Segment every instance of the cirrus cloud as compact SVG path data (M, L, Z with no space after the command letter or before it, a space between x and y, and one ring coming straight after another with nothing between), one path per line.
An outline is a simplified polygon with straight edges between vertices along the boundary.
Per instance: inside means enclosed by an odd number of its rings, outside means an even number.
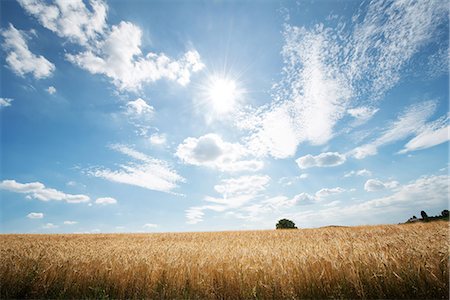
M112 149L133 158L136 162L129 162L128 164L122 165L116 170L112 170L108 168L98 167L87 170L87 173L92 176L102 178L114 182L132 185L152 190L171 193L173 189L177 188L179 182L183 182L186 180L176 172L166 161L160 160L133 149L125 145L116 144L111 146Z

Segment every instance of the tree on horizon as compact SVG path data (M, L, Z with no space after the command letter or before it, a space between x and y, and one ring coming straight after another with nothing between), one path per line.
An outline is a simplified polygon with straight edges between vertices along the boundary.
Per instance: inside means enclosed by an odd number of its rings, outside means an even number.
M280 219L276 225L276 229L297 229L294 222L290 220L286 219Z

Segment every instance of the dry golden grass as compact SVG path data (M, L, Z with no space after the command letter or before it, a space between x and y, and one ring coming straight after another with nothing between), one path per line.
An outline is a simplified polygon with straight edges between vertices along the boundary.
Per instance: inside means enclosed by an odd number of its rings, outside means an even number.
M449 241L448 222L434 222L419 224L353 227L335 227L299 230L198 233L61 235L0 235L0 260L1 298L174 298L178 299L203 298L239 299L262 298L289 299L295 298L448 298L449 288Z

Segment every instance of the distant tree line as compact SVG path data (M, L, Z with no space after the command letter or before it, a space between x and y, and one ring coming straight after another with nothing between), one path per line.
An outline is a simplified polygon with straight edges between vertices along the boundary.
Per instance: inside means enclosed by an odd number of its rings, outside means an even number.
M441 215L433 216L428 216L428 215L425 211L421 211L421 218L416 218L418 217L414 216L406 221L406 223L422 222L426 222L440 220L445 220L449 221L449 210L446 209L441 212Z

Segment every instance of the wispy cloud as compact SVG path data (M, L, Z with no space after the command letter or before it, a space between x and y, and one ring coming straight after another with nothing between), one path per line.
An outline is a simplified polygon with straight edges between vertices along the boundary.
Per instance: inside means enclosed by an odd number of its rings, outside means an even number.
M404 112L399 115L397 119L388 126L379 137L372 141L356 148L349 153L357 159L362 159L368 156L378 154L378 148L384 145L392 143L406 138L414 134L417 134L425 125L427 121L435 111L436 107L436 101L430 101L432 100L414 104L406 108Z
M427 207L432 205L447 204L448 202L448 198L449 176L445 175L436 176L435 174L430 176L423 176L409 183L398 187L392 195L381 198L373 199L361 205L367 208L376 208L381 209L392 206L403 205L422 205L422 207Z
M151 229L156 228L159 226L156 224L151 223L147 223L143 225L143 228L147 229Z
M404 185L400 185L395 189L390 191L390 195L361 202L345 205L340 205L338 210L334 207L306 211L296 212L289 215L291 218L299 220L305 224L319 226L330 224L330 222L351 225L362 224L374 224L379 223L380 216L391 215L394 220L398 220L399 216L403 216L405 220L414 214L425 208L441 209L448 205L448 198L449 176L445 175L438 176L433 175L429 176L423 176Z
M79 223L76 221L72 221L66 220L68 221L64 221L63 224L66 225L75 225Z
M361 176L371 176L372 174L369 170L365 169L361 169L359 170L353 170L345 174L344 177Z
M300 28L287 25L284 33L285 43L282 52L285 64L283 81L276 87L275 100L272 104L255 112L258 116L250 128L252 132L248 142L252 150L261 155L270 155L277 158L285 158L294 155L299 144L303 142L309 142L315 145L320 145L325 143L333 137L333 128L337 121L344 115L352 95L351 87L345 79L337 66L328 62L330 57L338 55L338 49L329 36L331 31L318 27L310 31L304 28Z
M8 98L0 98L0 109L4 107L12 106L11 105L11 104L13 100L14 99Z
M148 102L141 98L137 98L136 100L128 101L124 108L124 113L128 120L136 129L136 135L147 137L149 131L152 126L150 125L153 120L155 114L155 110L153 106L151 106Z
M321 204L325 206L334 206L341 202L336 200L328 201L335 195L345 192L346 190L340 187L336 187L334 188L323 188L319 190L314 194L311 194L303 192L292 197L288 197L283 195L267 198L256 203L254 203L240 207L229 212L227 214L243 220L253 222L258 221L262 221L266 218L273 218L273 214L280 214L285 215L288 210L295 211L294 207L307 207L312 205Z
M337 19L333 27L328 27L324 24L318 24L312 28L299 27L286 24L284 32L284 44L282 52L284 61L283 78L274 88L274 101L266 106L244 114L237 122L237 126L249 130L250 134L247 140L250 148L258 155L270 155L276 158L285 158L295 155L299 143L308 142L314 145L323 145L335 136L335 126L345 115L350 115L356 119L352 126L360 125L370 119L379 110L376 106L377 100L400 81L400 74L405 66L424 45L439 42L434 36L435 32L441 30L439 26L447 20L448 6L443 1L397 1L393 2L379 1L372 1L364 6L366 8L352 18L352 24L347 24ZM376 151L373 147L357 156L362 157L366 153L370 154Z
M450 140L449 116L444 116L435 121L429 123L419 129L419 133L404 146L404 148L398 153L405 153L413 151L421 150L425 149L441 144Z
M323 188L316 192L315 196L319 199L325 198L329 196L339 194L345 192L346 190L340 187L336 187L334 188Z
M95 201L96 204L103 205L107 205L116 204L117 202L118 201L114 198L110 197L100 197L102 198L97 198Z
M6 61L10 69L14 71L17 75L22 76L28 73L32 73L35 78L39 79L49 77L55 69L55 65L41 55L35 55L29 50L26 39L27 39L27 35L23 32L18 30L11 24L9 24L9 28L1 31L1 34L4 39L3 47L7 52Z
M298 176L288 177L283 177L278 180L278 183L284 186L290 186L297 182L301 180L307 179L309 176L309 174L308 173L304 173Z
M108 168L99 167L88 170L87 173L93 176L103 178L110 181L137 186L151 190L154 190L164 192L172 192L172 190L178 187L178 183L186 181L165 161L160 160L135 150L125 145L117 144L111 146L112 149L128 156L139 162L130 162L125 165L120 165L119 170L112 170Z
M379 110L378 108L369 107L365 106L361 106L361 107L352 108L347 110L347 113L352 116L355 120L353 123L353 126L357 126L361 125L365 123L373 117Z
M223 141L219 135L215 134L208 134L198 138L190 137L185 139L178 147L176 152L176 156L181 159L184 163L199 166L204 166L226 172L253 171L258 171L264 166L263 162L259 160L250 159L246 159L246 157L252 154L243 146L237 143L231 143Z
M31 198L36 199L43 201L52 201L50 200L64 201L68 203L76 203L89 202L90 200L89 196L78 194L77 195L64 193L55 189L45 187L45 185L39 182L23 183L16 182L15 180L4 180L0 182L0 189L7 190L11 192L27 194L27 198Z
M316 156L314 156L309 154L301 157L296 160L296 162L300 169L305 169L313 167L330 167L337 166L343 164L346 160L346 156L337 152L325 152L327 153L322 153Z
M235 178L224 179L218 184L214 186L215 191L222 195L219 197L205 196L204 201L214 203L211 205L193 206L186 210L187 224L194 224L203 221L204 211L209 210L221 212L241 207L250 201L261 196L260 193L265 190L271 178L266 175L253 175L251 176L243 176Z
M348 191L342 187L323 188L312 194L303 192L291 197L280 195L271 197L267 197L263 192L266 188L269 177L265 176L245 176L232 180L234 188L228 188L229 181L222 181L221 185L216 185L218 191L230 191L237 190L229 195L225 195L221 198L206 197L205 200L214 203L214 205L208 205L192 207L186 211L187 223L194 224L202 221L206 211L209 210L223 213L226 215L253 222L262 220L263 216L267 216L285 212L296 207L307 207L313 205L319 204L327 206L335 206L339 201L335 200L335 196ZM244 186L247 188L241 190L240 186Z
M439 41L434 39L441 24L446 21L448 10L448 5L441 1L372 1L368 6L366 12L357 14L353 20L363 20L356 23L346 50L350 52L347 70L348 74L360 89L360 94L370 94L374 97L379 97L396 84L400 79L400 73L406 64L425 44Z
M58 225L56 225L52 223L47 223L41 227L44 229L53 229L58 228Z
M32 219L41 219L45 216L43 215L45 214L41 213L32 212L28 214L27 217L27 218Z

